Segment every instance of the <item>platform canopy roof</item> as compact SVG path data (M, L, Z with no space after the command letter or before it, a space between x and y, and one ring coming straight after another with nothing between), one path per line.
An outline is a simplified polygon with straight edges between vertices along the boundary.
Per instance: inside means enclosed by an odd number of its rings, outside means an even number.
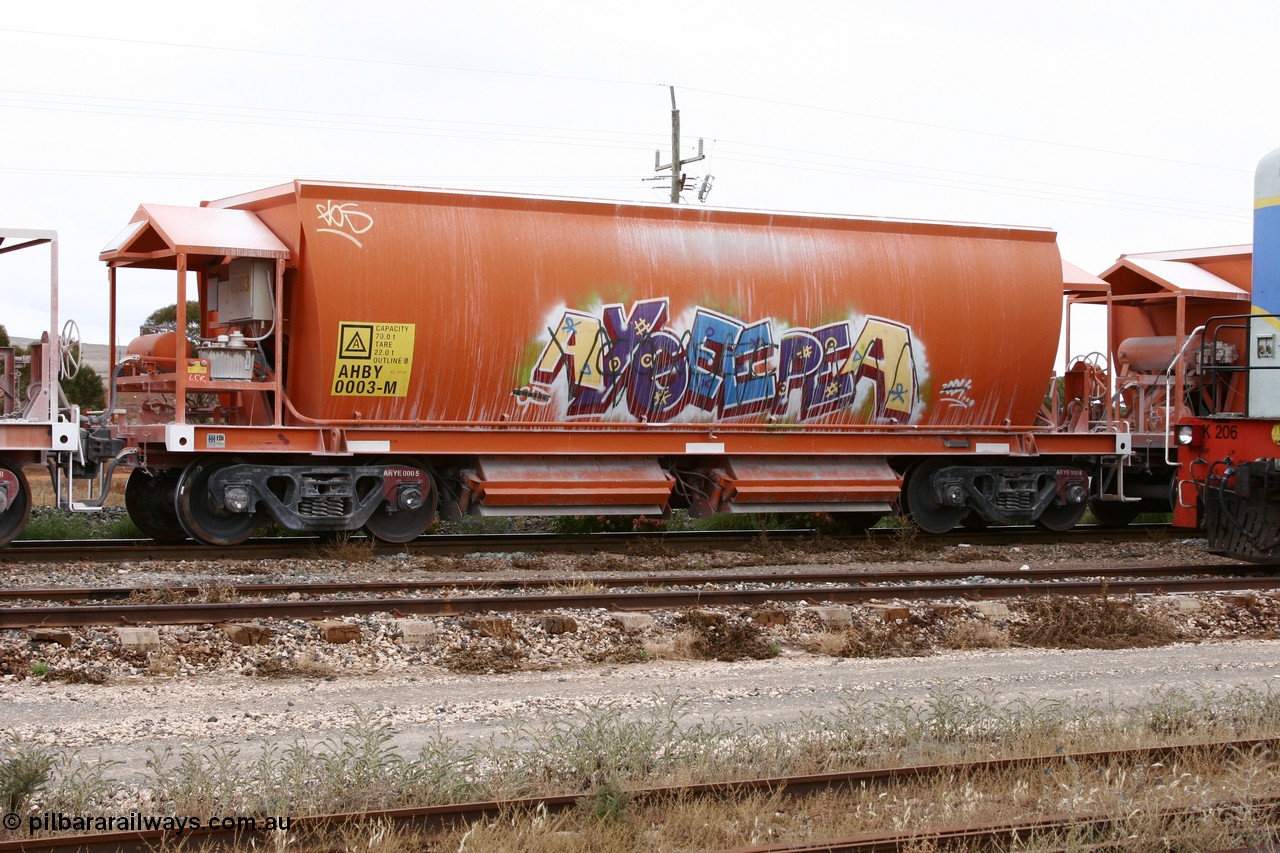
M1180 295L1213 300L1249 301L1252 260L1252 248L1249 244L1212 248L1123 255L1100 276L1110 283L1113 295L1120 297L1165 296Z
M1108 282L1063 259L1061 262L1063 270L1063 291L1069 295L1092 294L1105 294L1111 289Z
M240 210L144 204L140 206L130 222L100 253L100 259L113 266L130 266L164 269L175 269L177 255L186 255L188 269L219 262L228 257L289 258L289 250L253 212Z

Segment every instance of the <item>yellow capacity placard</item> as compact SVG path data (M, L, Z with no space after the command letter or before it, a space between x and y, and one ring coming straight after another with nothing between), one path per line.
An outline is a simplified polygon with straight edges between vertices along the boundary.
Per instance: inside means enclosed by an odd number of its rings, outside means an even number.
M334 396L361 396L402 397L407 394L414 347L415 324L341 322L339 326L338 347L334 376L331 390Z

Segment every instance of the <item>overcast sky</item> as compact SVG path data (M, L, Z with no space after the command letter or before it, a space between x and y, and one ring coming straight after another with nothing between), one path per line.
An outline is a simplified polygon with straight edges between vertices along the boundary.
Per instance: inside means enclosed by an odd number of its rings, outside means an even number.
M675 85L688 157L702 136L707 159L688 168L692 176L715 176L707 205L1053 227L1065 258L1097 274L1121 254L1249 242L1253 165L1280 142L1275 98L1280 4L1273 2L1039 2L651 0L639 3L493 0L337 3L224 0L214 5L159 2L7 4L0 22L0 226L59 230L64 315L78 319L85 341L106 342L106 275L98 253L143 202L190 205L302 177L665 202L668 187L652 179L655 148L670 149L670 86ZM16 254L0 257L4 322L11 334L34 336L47 326L47 303ZM151 310L174 301L167 278L162 290L134 286L122 297L121 342Z

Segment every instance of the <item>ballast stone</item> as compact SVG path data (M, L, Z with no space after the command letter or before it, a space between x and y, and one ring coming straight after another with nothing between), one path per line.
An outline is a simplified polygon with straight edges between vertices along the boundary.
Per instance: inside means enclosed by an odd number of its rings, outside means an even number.
M25 632L30 641L34 643L55 643L63 647L70 648L73 644L74 638L70 631L59 629L37 628L29 628Z
M972 605L979 615L989 619L1005 619L1011 616L1009 608L1005 603L993 601L979 601L972 604Z
M433 623L421 620L397 619L395 623L400 635L401 642L404 646L421 649L429 648L435 644L439 633Z
M327 620L314 623L321 633L326 642L333 644L342 644L361 641L362 635L361 628L358 624L337 620Z
M266 645L272 635L271 629L265 626L243 623L230 623L219 626L234 644L243 646Z
M476 632L481 636L499 640L514 639L517 634L513 621L502 617L486 617L471 617L464 622L465 627Z
M910 618L910 609L906 606L900 605L878 604L871 604L867 606L874 612L879 614L883 622L888 623L899 621L904 621Z
M655 622L654 617L645 613L619 613L613 615L611 619L612 623L628 633L640 631L653 626Z
M155 650L160 647L160 639L157 630L153 628L137 627L115 627L116 632L122 647L127 651L143 653Z
M844 607L822 606L807 608L818 617L825 627L832 628L847 627L852 625L852 615L849 609Z
M1156 602L1170 606L1174 610L1182 612L1196 612L1201 610L1203 606L1202 602L1197 598L1191 596L1177 595L1168 595L1155 598Z
M553 635L569 633L576 633L579 628L577 621L571 617L559 615L546 615L541 618L540 623L543 631L549 635Z

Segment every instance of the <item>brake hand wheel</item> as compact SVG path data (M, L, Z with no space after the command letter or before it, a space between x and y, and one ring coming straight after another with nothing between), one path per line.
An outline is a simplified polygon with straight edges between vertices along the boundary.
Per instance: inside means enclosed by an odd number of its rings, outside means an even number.
M63 379L73 379L77 376L81 366L81 343L80 332L76 321L68 319L63 326L59 338L61 372Z

